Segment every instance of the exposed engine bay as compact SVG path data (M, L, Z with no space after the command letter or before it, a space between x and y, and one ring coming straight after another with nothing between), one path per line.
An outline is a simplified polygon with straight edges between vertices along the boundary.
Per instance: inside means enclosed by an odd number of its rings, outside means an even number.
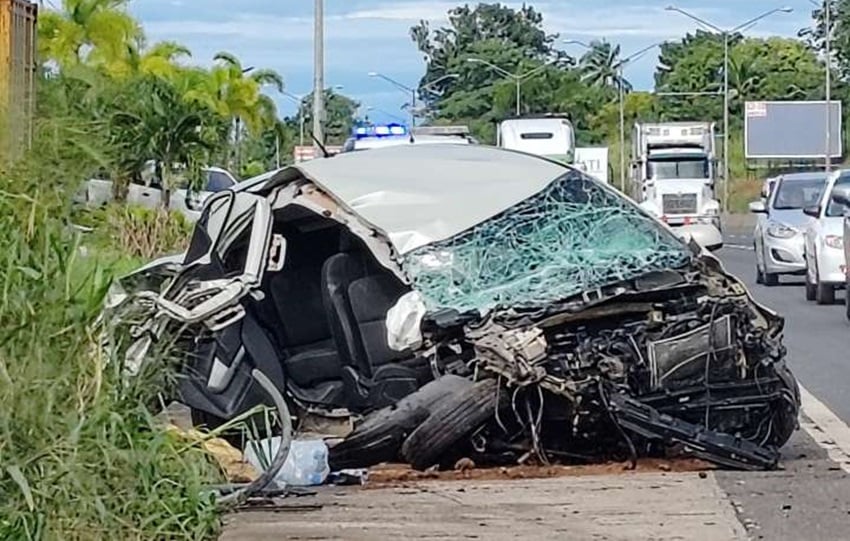
M699 260L689 276L670 271L643 278L655 288L619 296L572 313L566 304L562 313L535 314L511 312L494 315L483 322L470 321L455 313L434 314L428 325L435 366L478 380L494 378L498 381L481 417L489 417L443 450L417 436L418 427L400 444L401 457L421 469L437 463L449 466L460 457L470 455L478 462L501 464L529 461L587 461L664 454L674 445L699 457L733 468L768 469L777 466L779 446L786 442L797 425L799 399L797 385L785 366L781 342L782 320L758 308L738 283L714 269L711 260ZM360 455L344 443L330 454L339 457L338 465L373 464L367 448ZM449 419L429 418L424 423L458 423L457 415ZM414 448L419 439L428 452Z

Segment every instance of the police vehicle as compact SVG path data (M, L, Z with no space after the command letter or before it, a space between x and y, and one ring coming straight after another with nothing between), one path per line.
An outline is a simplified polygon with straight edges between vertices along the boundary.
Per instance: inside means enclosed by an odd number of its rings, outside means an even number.
M409 130L405 126L398 124L363 126L355 128L353 135L344 144L342 152L347 152L407 144L474 144L478 143L470 135L468 127L464 126L435 126L419 127Z

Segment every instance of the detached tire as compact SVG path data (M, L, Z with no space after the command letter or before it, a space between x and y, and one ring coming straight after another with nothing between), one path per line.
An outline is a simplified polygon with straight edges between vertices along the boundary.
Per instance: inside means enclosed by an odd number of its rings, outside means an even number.
M490 378L477 382L466 392L447 397L430 415L404 442L401 451L403 457L415 469L424 470L440 462L440 458L456 443L469 436L494 415L497 405L498 380ZM505 397L507 393L501 392L500 396Z
M392 405L367 415L344 440L329 449L329 464L332 471L338 471L342 469L369 467L383 462L390 462L398 459L401 446L407 436L412 432L445 400L454 395L464 395L475 385L467 378L454 375L446 375L431 382Z

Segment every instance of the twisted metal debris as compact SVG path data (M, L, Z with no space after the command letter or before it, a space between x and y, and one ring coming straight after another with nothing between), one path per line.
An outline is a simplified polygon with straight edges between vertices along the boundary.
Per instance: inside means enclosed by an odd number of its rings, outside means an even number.
M686 246L672 234L658 227L650 217L620 196L580 173L573 170L555 181L544 191L458 236L414 251L405 258L403 265L413 281L413 287L422 293L429 310L452 309L485 313L498 307L533 308L643 275L652 271L683 267L692 255Z

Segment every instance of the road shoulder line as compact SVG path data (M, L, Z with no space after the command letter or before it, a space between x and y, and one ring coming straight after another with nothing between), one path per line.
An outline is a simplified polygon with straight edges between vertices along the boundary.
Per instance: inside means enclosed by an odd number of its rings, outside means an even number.
M845 423L822 402L800 385L801 404L804 415L800 420L800 425L812 438L815 442L827 452L828 457L839 465L845 472L850 473L850 427Z

